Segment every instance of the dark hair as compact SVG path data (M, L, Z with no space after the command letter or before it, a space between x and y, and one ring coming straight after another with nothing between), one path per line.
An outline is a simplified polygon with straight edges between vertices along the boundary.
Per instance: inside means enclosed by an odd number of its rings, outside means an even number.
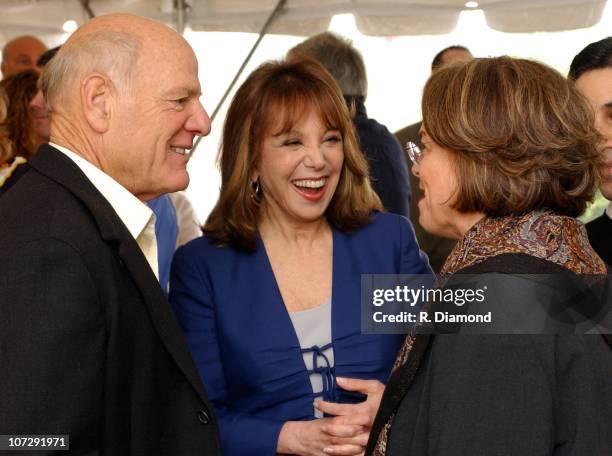
M505 57L476 59L461 64L446 66L434 72L425 86L422 103L423 127L435 143L452 151L458 186L452 202L453 207L462 212L481 212L490 216L502 216L549 208L562 215L579 216L595 193L600 175L601 155L596 151L600 137L593 125L593 114L588 104L571 82L556 71L538 62Z
M252 187L252 178L259 160L263 141L268 134L289 131L310 108L318 112L324 124L340 132L343 140L344 160L337 188L326 212L328 221L339 229L347 231L357 228L370 221L371 211L382 210L382 205L369 184L367 163L358 145L348 109L338 86L332 77L318 61L303 58L292 60L266 63L257 68L238 89L230 105L224 125L220 155L220 162L222 182L220 196L203 229L204 234L217 245L254 251L260 214L266 194L255 193Z
M38 59L36 64L40 68L44 67L57 53L60 50L61 46L57 46L44 52Z
M445 53L452 50L463 51L471 53L467 47L460 45L452 45L443 49L436 54L432 61L431 66L431 70L433 71L437 69L443 65L443 59Z
M573 80L577 80L582 74L588 71L607 68L612 68L612 37L608 37L599 41L591 43L588 45L574 57L570 66L568 77Z
M8 104L7 117L5 122L12 145L12 152L14 156L22 156L27 159L35 153L38 142L35 120L29 105L30 102L37 92L37 82L39 77L38 73L32 70L27 70L12 75L2 80L0 84L6 92L8 100Z

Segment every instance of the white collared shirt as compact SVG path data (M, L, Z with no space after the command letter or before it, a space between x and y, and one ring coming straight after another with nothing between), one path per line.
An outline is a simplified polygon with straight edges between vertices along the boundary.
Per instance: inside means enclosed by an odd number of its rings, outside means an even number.
M155 215L151 209L111 177L81 156L62 146L52 143L48 144L59 150L74 162L102 195L109 202L138 244L155 275L159 280L157 242L155 232Z

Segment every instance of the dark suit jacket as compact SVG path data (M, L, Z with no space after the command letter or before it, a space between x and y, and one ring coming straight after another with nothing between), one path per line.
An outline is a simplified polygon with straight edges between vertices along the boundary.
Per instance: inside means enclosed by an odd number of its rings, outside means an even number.
M0 201L0 263L3 271L0 281L0 434L69 434L71 451L75 454L100 455L219 455L219 441L216 421L183 337L161 288L135 241L109 204L71 160L52 147L43 145L30 162L30 169Z
M355 106L355 115L353 120L360 146L368 162L370 180L373 188L379 197L385 209L389 212L407 217L409 217L409 209L411 197L409 174L402 148L396 139L385 126L367 116L366 108L362 97L346 97L347 104Z
M599 217L585 225L588 233L589 240L594 249L607 264L612 266L612 219L605 213Z
M417 336L406 363L395 371L389 379L370 437L366 454L371 454L379 433L391 414L396 413L388 438L386 456L445 456L449 455L544 456L607 456L612 454L612 350L602 335L459 335L450 334L436 335L422 334ZM555 264L523 254L503 254L463 270L463 274L506 273L574 275Z
M424 230L419 223L419 214L418 203L423 194L419 186L419 180L411 171L409 173L412 192L412 198L410 204L410 216L420 248L427 254L433 270L437 273L439 273L446 259L456 244L456 240L447 239L431 234ZM405 145L409 140L420 145L419 130L421 126L421 121L402 129L396 132L395 135L402 146L404 150L406 160L409 170L412 168L412 162L405 151Z

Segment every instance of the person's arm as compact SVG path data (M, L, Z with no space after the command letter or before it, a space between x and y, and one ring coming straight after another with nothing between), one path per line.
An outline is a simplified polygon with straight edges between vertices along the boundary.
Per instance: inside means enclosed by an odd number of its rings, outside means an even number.
M412 225L405 217L398 217L401 251L400 255L399 274L422 274L430 276L433 278L434 274L429 263L427 256L424 252L420 250Z
M40 239L20 246L17 254L1 254L3 273L0 285L0 434L70 434L71 450L95 453L102 440L102 400L104 396L104 374L106 354L106 318L93 279L80 254L68 244L56 239Z
M214 407L219 422L223 451L225 455L275 455L278 437L284 422L237 412L230 407L223 362L237 362L224 359L221 352L216 327L215 305L223 305L215 302L210 278L198 260L200 252L194 243L177 249L172 267L169 298L178 320L184 332L191 353L199 372L207 393Z

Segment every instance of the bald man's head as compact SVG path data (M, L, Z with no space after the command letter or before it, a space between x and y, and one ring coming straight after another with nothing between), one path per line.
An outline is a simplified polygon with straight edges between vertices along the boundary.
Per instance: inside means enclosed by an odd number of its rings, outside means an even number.
M0 67L4 78L28 69L37 70L36 63L41 54L47 50L47 48L42 41L35 37L29 36L21 36L7 42L2 52L2 62Z
M210 121L199 100L201 93L196 56L188 43L175 31L163 24L144 18L126 14L111 14L92 19L77 30L45 68L42 78L42 89L51 113L51 141L75 150L142 200L186 188L189 180L186 170L187 150L191 149L194 136L209 134Z

